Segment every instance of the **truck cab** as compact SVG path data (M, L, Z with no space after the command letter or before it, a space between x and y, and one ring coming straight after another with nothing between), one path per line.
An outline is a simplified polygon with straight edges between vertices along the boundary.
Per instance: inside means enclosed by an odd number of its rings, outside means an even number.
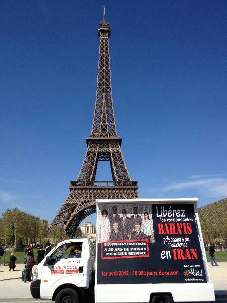
M92 297L90 293L92 287L93 257L92 258L91 242L86 238L82 239L70 239L61 242L48 253L45 257L33 270L33 280L30 287L33 298L48 299L55 301L58 303L68 302L72 303L80 301L81 302L88 302Z

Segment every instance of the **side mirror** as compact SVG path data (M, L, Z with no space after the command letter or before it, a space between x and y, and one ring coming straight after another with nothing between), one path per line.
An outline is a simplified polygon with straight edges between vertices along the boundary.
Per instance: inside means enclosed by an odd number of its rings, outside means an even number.
M45 265L54 265L56 261L55 259L50 257L51 256L47 256L45 261Z

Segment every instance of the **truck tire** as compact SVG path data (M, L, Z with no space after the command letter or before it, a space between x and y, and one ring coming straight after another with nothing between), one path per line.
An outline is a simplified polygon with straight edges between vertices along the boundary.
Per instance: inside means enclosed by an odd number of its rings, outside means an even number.
M173 303L173 301L171 297L171 296L164 294L156 294L158 295L153 295L151 300L150 303Z
M65 288L60 291L59 292L56 297L55 300L56 303L79 303L79 298L78 294L75 289L69 288Z

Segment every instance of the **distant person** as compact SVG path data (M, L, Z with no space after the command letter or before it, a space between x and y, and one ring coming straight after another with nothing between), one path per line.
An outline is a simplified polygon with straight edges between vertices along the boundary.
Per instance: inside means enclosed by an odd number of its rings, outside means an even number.
M37 251L37 264L39 264L43 259L45 255L45 250L41 248L40 247Z
M0 245L0 256L1 258L4 254L4 250L3 246Z
M108 211L105 209L104 208L101 212L101 216L98 228L98 241L101 242L105 242L109 241L111 228L110 227L110 221L108 217Z
M49 239L45 245L45 253L44 254L46 255L51 251L52 247L50 241L49 243Z
M211 264L212 266L216 266L218 265L216 261L215 252L215 245L213 244L212 243L209 247L209 253Z
M1 264L1 258L4 254L5 252L3 246L0 245L0 266Z
M31 281L32 275L32 269L35 263L35 261L33 251L31 247L29 247L29 250L28 248L25 262L26 273L24 278L24 282L29 281Z
M13 252L12 252L9 259L9 271L11 271L11 269L14 271L16 267L16 261L17 259Z

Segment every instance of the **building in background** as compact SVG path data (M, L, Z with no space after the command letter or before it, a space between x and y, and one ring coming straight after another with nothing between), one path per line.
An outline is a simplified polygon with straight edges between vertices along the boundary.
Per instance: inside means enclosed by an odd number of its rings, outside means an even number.
M96 237L96 230L95 226L91 223L89 222L88 222L84 223L84 224L80 226L82 234L82 236L92 239L95 239Z

